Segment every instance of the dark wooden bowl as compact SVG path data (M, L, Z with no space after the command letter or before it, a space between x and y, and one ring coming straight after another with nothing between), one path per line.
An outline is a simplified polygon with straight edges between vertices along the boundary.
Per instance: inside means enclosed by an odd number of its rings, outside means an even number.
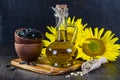
M32 62L37 60L41 53L43 45L43 43L29 44L22 44L14 43L16 52L17 54L21 59L21 60L29 62Z
M28 28L20 28L18 29L14 32L15 42L15 43L22 44L30 44L41 43L43 38L43 35L41 38L37 39L27 39L19 36L15 33L21 30L24 30ZM42 36L42 32L39 31L41 34Z

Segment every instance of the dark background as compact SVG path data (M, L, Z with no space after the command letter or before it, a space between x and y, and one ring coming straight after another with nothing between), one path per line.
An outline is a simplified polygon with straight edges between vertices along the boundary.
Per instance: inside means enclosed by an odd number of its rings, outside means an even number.
M3 47L3 45L8 45L14 46L14 32L17 28L24 27L29 27L41 30L43 33L44 34L47 30L46 26L49 25L55 25L54 11L51 8L51 7L56 5L57 4L68 4L69 12L69 16L71 17L76 16L76 18L81 18L83 19L83 23L88 23L89 25L90 26L95 27L99 27L99 28L103 27L107 30L109 29L113 31L113 33L115 33L117 37L120 37L120 31L119 33L120 27L120 0L0 0L0 44L4 44L2 45L0 45L0 47ZM120 43L120 41L117 42Z
M10 61L18 57L15 51L14 46L14 31L19 28L22 27L29 27L38 29L42 31L43 33L44 34L47 30L46 26L49 25L55 25L54 11L51 8L51 7L56 5L57 4L68 4L69 10L69 16L71 17L76 16L76 18L81 18L83 19L83 23L88 23L89 25L90 26L95 27L99 27L99 28L103 27L107 30L112 30L116 35L116 36L120 38L120 0L0 0L0 80L120 80L120 57L114 62L110 62L106 64L103 64L100 68L90 72L91 73L84 75L86 76L77 76L79 77L74 76L66 79L64 76L67 75L50 76L39 74L28 71L18 68L15 70L13 71L9 69L11 68L6 67L5 68L6 64L10 64ZM120 43L120 40L117 42Z

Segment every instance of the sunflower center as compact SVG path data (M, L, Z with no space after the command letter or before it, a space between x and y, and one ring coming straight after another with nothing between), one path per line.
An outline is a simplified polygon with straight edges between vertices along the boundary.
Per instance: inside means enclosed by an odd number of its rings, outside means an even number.
M92 57L96 56L101 55L103 54L105 50L105 46L103 42L103 41L96 39L91 38L86 40L90 42L88 43L84 43L82 47L83 51L84 52L86 52L84 53Z

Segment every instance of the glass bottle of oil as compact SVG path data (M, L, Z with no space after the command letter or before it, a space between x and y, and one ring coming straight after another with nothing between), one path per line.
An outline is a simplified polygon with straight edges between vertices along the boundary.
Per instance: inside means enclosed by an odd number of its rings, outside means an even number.
M56 7L52 9L55 11L56 23L56 40L47 47L46 51L46 55L52 66L59 67L68 67L72 65L72 60L75 58L77 49L76 48L72 42L68 40L67 39L67 22L66 22L68 15L68 10L67 5L56 5Z

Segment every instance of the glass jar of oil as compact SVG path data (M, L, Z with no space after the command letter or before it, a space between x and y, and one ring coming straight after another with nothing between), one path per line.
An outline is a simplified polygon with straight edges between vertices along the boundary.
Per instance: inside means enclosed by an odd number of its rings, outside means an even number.
M67 29L68 25L67 24L68 10L67 5L56 5L56 7L52 9L55 11L56 23L56 40L47 47L46 51L46 55L52 66L59 67L68 67L72 65L73 58L74 60L77 54L77 49L74 44L74 43L68 40L67 37ZM74 41L73 39L70 40Z

